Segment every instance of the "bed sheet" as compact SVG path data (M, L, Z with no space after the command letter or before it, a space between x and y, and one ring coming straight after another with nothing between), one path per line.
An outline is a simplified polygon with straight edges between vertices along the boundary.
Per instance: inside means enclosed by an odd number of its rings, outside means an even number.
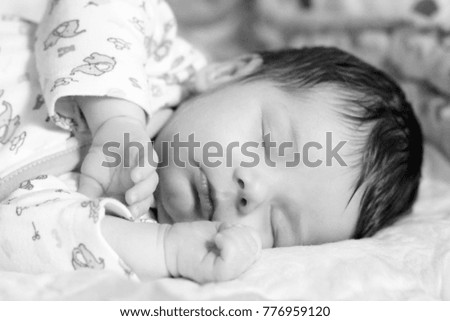
M424 178L421 185L419 199L414 208L413 213L396 224L380 232L370 239L352 240L323 245L273 249L264 250L262 257L253 267L236 280L227 282L199 285L189 280L164 278L136 283L116 274L92 271L32 275L10 272L0 272L0 299L5 300L440 300L450 300L450 163L430 145L425 148Z

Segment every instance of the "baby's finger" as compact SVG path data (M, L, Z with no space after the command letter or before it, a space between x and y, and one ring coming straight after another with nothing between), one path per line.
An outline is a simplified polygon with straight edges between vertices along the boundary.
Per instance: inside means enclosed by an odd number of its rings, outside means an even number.
M256 231L251 228L244 226L233 226L221 231L217 236L221 236L218 239L216 236L216 245L221 251L221 256L225 258L229 258L233 255L242 255L251 260L254 258L255 259L259 256L261 252L262 244L259 236ZM235 250L237 247L241 250L237 252Z
M245 228L244 225L238 224L234 224L226 222L220 222L218 228L218 232L223 232L229 229L238 228Z
M153 195L152 197L148 197L148 198L144 200L134 204L129 207L129 209L131 213L134 218L137 218L147 213L148 213L150 206L153 201Z
M156 208L156 204L154 194L152 194L152 196L150 198L150 207L152 208Z
M137 159L137 163L135 167L132 171L132 175L131 176L134 182L140 181L142 179L150 175L155 171L158 166L158 157L156 153L153 149L153 145L148 145L148 149L145 149L145 152L138 154Z
M139 202L151 196L155 190L159 181L158 174L157 176L156 171L152 176L146 179L141 181L131 188L125 193L125 199L128 204L132 205L137 202Z
M138 165L134 168L131 171L131 175L130 173L131 178L134 183L137 183L151 176L156 173L156 167L144 163L144 166L140 166Z
M217 281L223 281L235 278L248 269L256 260L260 256L254 250L250 250L246 245L239 242L238 238L234 238L230 233L218 233L215 238L215 246L219 249L220 253L214 264L214 273Z

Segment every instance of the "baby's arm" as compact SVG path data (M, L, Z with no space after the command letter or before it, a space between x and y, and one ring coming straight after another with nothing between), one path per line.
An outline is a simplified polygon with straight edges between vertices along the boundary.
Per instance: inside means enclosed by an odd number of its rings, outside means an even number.
M152 152L145 126L146 114L151 115L158 106L151 101L151 92L147 82L147 72L145 68L148 58L145 42L146 36L151 36L154 30L158 31L164 26L150 27L150 12L158 16L163 7L153 2L148 14L141 5L142 2L121 0L109 1L93 6L78 1L62 0L50 4L39 27L35 48L37 64L42 91L50 117L58 126L75 131L81 131L85 128L76 105L80 106L93 137L92 147L83 162L80 191L92 198L100 196L113 196L127 202L134 216L139 216L148 210L157 181L155 170L143 158ZM101 165L107 160L103 150L104 143L114 144L117 148L112 148L121 159L112 168ZM124 134L129 134L130 141L139 143L143 146L141 156L136 152L136 148L131 148L129 154L124 154ZM78 104L66 103L69 96ZM135 21L139 21L143 29L137 29Z
M78 103L85 116L93 137L91 148L82 163L79 192L93 198L105 195L122 199L124 195L131 212L136 217L145 213L153 201L153 193L158 182L158 177L155 170L157 160L145 127L145 113L139 106L125 100L105 97L77 97ZM126 135L133 146L125 146ZM107 157L106 153L115 153L113 158ZM110 144L110 148L105 151L105 144Z
M135 217L147 210L154 188L147 187L155 185L156 175L148 165L135 171L118 167L108 172L101 166L104 156L101 152L102 145L107 142L123 142L124 127L129 127L130 140L142 143L146 150L149 139L143 135L143 110L149 117L162 110L171 111L166 107L178 104L184 92L182 86L204 62L200 55L177 37L175 19L165 1L137 1L122 0L104 1L94 6L81 1L61 0L51 2L38 29L35 50L40 83L50 119L62 128L76 131L84 128L77 108L70 104L60 104L70 97L75 98L81 106L90 129L94 134L94 144L82 166L83 177L81 191L90 197L104 194L124 197ZM152 182L148 184L140 184L146 170ZM151 127L151 132L155 133L156 129ZM112 129L113 137L108 137ZM136 158L127 160L136 162Z
M247 227L230 225L225 223L202 221L169 225L142 223L133 223L113 217L105 217L102 223L102 229L105 239L123 260L142 278L150 277L150 278L171 276L188 278L200 283L230 280L236 278L245 271L259 258L261 251L261 242L256 232ZM123 235L129 235L126 242L122 241Z

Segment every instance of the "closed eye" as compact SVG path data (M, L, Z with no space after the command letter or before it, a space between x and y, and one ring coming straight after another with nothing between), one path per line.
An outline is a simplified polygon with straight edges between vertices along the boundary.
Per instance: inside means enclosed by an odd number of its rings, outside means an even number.
M267 132L267 127L266 125L264 113L263 112L261 119L261 125L262 133L261 131L262 141L262 146L264 150L264 154L266 158L266 159L270 159L270 140L271 140L270 136L270 132Z

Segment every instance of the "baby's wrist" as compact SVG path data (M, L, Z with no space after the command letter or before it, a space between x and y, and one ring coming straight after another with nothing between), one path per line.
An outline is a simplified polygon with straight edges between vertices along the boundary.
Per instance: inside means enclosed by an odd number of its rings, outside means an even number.
M146 143L150 140L146 131L145 125L141 121L129 116L120 115L109 118L105 120L97 127L95 131L92 131L93 142L102 144L106 142L118 142L120 145L121 150L126 139L131 142L137 142Z
M169 232L171 229L171 225L167 224L156 224L158 225L157 234L157 238L156 242L157 246L157 251L156 255L157 259L160 263L162 265L161 270L164 270L168 273L164 273L169 276L174 276L172 266L169 266L170 262L170 259L168 265L168 260L167 247L166 245L168 237Z
M164 228L161 234L162 234L163 240L162 244L164 245L163 251L164 255L164 261L168 272L171 277L179 277L180 275L178 268L177 256L179 246L177 241L178 237L176 232L175 234L173 230L173 225L163 224Z
M107 126L114 129L114 131L119 132L129 132L144 131L146 130L145 125L142 121L130 116L126 115L118 115L106 119L100 123L97 132L103 127Z
M145 112L139 106L129 101L117 98L109 97L83 97L75 97L87 121L89 128L94 135L104 125L109 122L117 123L118 120L129 123L135 124L144 128L145 128L145 119L146 121Z

